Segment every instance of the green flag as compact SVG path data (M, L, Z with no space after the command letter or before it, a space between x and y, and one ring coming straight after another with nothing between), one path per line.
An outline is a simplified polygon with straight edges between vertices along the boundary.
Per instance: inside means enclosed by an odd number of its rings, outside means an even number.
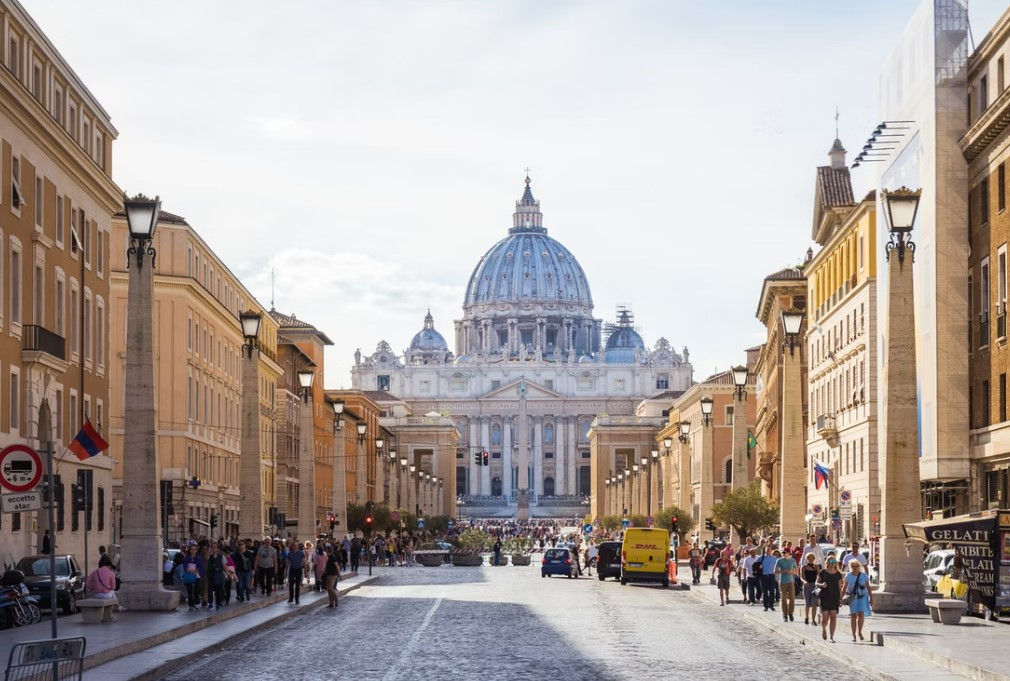
M747 445L747 456L749 460L751 455L751 450L757 447L758 443L753 433L748 430Z

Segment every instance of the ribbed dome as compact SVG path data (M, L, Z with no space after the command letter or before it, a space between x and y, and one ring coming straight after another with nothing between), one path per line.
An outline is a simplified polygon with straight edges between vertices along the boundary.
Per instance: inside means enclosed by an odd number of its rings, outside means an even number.
M465 306L481 303L498 302L548 301L580 304L592 308L592 299L585 273L577 261L565 247L549 236L542 224L539 202L534 199L527 179L523 197L515 203L514 224L508 235L486 252L477 265L468 284L464 301Z
M414 336L410 344L410 350L433 351L448 351L448 345L444 338L434 327L433 318L429 310L424 320L424 328Z
M609 363L630 363L635 361L636 352L645 350L645 344L639 333L633 328L631 318L627 311L622 310L616 328L607 339L604 356L605 361Z

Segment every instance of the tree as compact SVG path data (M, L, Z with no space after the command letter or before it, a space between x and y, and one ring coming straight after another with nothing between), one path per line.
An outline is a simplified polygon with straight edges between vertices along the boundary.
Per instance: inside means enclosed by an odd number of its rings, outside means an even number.
M727 492L721 501L714 504L712 508L712 518L717 525L730 526L737 532L740 542L758 530L772 527L779 523L779 505L770 502L761 495L760 481L755 480L747 487Z
M618 515L606 515L600 518L600 526L607 531L615 531L621 528L622 517Z
M681 539L693 530L694 526L694 520L690 513L676 506L666 506L657 512L654 517L656 527L671 530L673 534L677 534ZM676 527L672 528L671 519L677 517Z

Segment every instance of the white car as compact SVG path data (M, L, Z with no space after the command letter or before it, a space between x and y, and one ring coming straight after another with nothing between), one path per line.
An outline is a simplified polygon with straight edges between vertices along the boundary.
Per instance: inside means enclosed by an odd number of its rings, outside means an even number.
M953 560L955 552L952 550L937 550L929 553L926 557L923 563L923 585L929 591L935 592L938 581L945 573L950 566Z

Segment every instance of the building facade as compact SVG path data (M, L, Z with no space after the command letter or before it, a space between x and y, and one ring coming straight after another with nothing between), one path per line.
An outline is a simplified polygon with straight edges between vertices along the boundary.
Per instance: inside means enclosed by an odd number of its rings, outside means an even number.
M804 425L807 451L806 477L808 530L840 541L861 540L877 534L880 509L878 474L876 371L877 362L876 305L876 193L871 191L861 202L853 203L851 185L840 142L836 140L831 165L819 168L812 239L821 247L806 266L809 319L806 337L808 415ZM827 484L816 485L813 467L819 462L830 470ZM851 494L851 500L843 505L838 497L843 490Z
M614 325L593 317L593 303L586 275L570 251L547 234L539 202L533 197L528 177L523 195L516 205L509 233L482 256L470 277L463 303L464 316L454 324L456 351L452 352L429 314L407 350L398 355L385 340L368 357L357 352L351 378L356 389L387 391L404 401L414 414L441 414L453 419L459 433L454 469L447 479L452 494L497 507L503 515L514 513L520 487L531 491L533 514L555 514L560 502L579 507L592 490L589 431L596 416L633 416L638 402L660 391L688 389L693 379L687 350L679 354L661 337L650 351L637 331L630 311L621 309ZM475 464L474 455L487 451L488 466ZM520 458L527 460L527 471L519 471ZM528 449L521 458L519 449L521 441Z
M53 480L55 527L50 529L59 551L74 553L87 565L86 547L110 542L111 459L107 454L81 462L66 449L87 418L100 431L108 431L110 349L108 343L110 223L112 214L122 208L122 194L112 180L112 143L118 134L105 110L34 21L16 1L0 0L0 190L0 380L0 447L22 443L39 450L44 442L53 442L55 462ZM45 511L0 516L0 553L18 557L38 551L49 527ZM72 503L78 486L85 497L83 505Z
M196 536L237 536L238 528L241 441L242 349L244 341L238 315L251 308L262 315L259 339L260 452L263 490L274 488L275 404L283 369L277 362L278 324L236 278L185 219L162 210L152 243L157 253L154 278L155 400L162 519L166 540L176 542ZM109 343L111 351L110 381L121 387L110 394L110 454L122 462L128 277L125 246L129 233L124 215L118 214L112 222L112 240L123 247L114 249L111 260L110 325ZM119 462L113 472L117 515L123 475L128 473ZM264 493L264 518L270 500L268 491Z
M1007 190L1006 171L1010 156L1010 97L1004 63L1010 58L1010 13L1006 11L969 59L968 81L970 126L959 142L968 166L968 201L970 256L968 267L969 357L970 489L968 495L968 509L972 511L1005 507L1010 501L1010 421L1007 417L1007 374L1010 369L1010 350L1007 346L1007 244L1010 239L1010 218L1007 214ZM934 514L948 511L945 506L928 507Z

